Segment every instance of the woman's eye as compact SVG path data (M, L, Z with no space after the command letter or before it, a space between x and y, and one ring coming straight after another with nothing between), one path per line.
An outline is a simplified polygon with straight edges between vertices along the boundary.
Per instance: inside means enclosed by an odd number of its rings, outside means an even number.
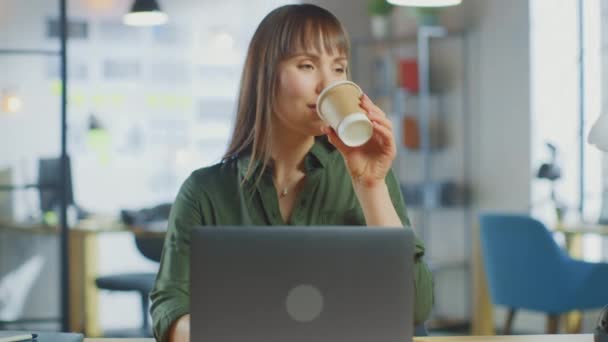
M302 64L297 67L300 69L313 69L313 65L311 64Z
M339 67L340 68L336 68L335 71L338 73L345 73L345 68Z

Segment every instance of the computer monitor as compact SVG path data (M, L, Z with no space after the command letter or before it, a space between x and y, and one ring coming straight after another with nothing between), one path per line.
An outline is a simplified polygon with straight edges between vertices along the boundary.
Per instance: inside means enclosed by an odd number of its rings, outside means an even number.
M38 177L38 181L40 201L40 208L43 213L53 210L61 204L61 174L62 170L61 165L61 158L49 158L47 159L39 159ZM67 204L74 204L70 160L68 156L67 163L67 168L66 172L67 182L65 191L67 192Z

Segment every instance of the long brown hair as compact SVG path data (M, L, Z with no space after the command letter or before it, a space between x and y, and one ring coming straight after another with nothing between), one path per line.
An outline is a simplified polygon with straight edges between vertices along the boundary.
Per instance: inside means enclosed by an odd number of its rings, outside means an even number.
M313 50L333 53L335 48L340 53L348 57L350 53L350 45L346 30L335 16L323 8L310 4L295 4L280 7L272 11L261 21L250 42L240 82L236 121L231 141L223 158L223 162L250 152L251 156L244 181L252 176L256 163L261 162L261 169L258 180L269 163L271 152L272 117L278 86L278 67L281 62L303 51Z

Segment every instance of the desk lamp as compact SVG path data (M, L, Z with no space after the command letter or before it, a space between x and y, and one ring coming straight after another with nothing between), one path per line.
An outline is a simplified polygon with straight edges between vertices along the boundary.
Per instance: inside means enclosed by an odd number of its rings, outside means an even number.
M608 114L604 113L597 120L592 127L588 136L588 143L596 146L599 150L604 152L608 152ZM606 192L608 190L604 190L602 208L599 221L601 224L605 224L608 220L608 212L605 211L608 205L605 201L608 201L608 195Z
M600 150L604 152L608 152L608 114L605 113L601 115L592 127L589 134L588 139L588 143L596 146Z
M123 18L123 23L130 26L156 26L165 24L168 20L167 14L161 10L159 5L156 0L135 0L129 13L125 14Z
M557 158L557 150L556 146L550 143L546 144L550 151L551 155L551 159L547 162L542 164L538 170L536 177L540 179L546 179L551 182L551 201L554 203L556 215L559 224L562 220L564 212L564 207L558 200L556 195L555 186L555 181L561 178L562 175L561 168L558 163Z

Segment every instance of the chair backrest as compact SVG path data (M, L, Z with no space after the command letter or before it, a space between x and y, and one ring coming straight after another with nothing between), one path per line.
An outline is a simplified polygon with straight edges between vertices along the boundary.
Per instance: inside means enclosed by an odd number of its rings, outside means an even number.
M564 293L562 287L568 284L565 271L563 266L568 258L564 251L557 245L550 233L542 223L528 216L508 214L481 214L480 219L480 234L481 250L491 296L494 303L514 308L520 308L547 312L548 308Z
M156 233L139 232L135 234L135 242L138 249L143 256L153 261L160 262L162 254L162 250L164 242L164 235Z

